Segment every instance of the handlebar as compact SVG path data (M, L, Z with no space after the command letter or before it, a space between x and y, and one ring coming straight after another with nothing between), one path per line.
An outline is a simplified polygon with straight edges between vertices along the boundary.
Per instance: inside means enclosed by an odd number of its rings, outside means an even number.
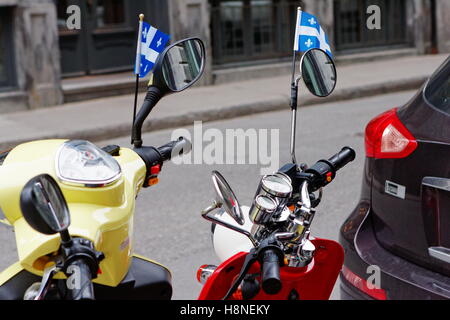
M310 200L310 194L331 182L335 176L337 171L355 159L356 153L351 147L345 147L327 160L320 160L310 167L299 172L297 164L286 165L279 171L289 176L292 180L293 188L301 187L299 195L300 203L296 194L288 201L295 200L296 209L289 216L289 220L282 224L276 223L267 223L261 226L266 228L266 232L255 236L257 242L245 258L239 274L223 299L228 299L236 290L255 261L259 262L261 273L261 287L265 293L271 295L278 294L281 290L283 285L280 274L280 267L284 266L286 257L284 250L286 243L280 242L286 240L291 250L288 259L288 265L297 266L306 266L311 260L316 249L312 244L303 248L303 240L308 240L311 222L315 213L313 209L319 202L320 198ZM212 221L206 214L217 207L215 206L205 209L203 216ZM227 225L223 225L228 228L234 229ZM275 219L269 222L279 221Z
M157 148L151 146L145 147L134 148L134 150L142 159L146 165L148 176L150 176L151 168L157 165L162 165L164 161L171 160L172 156L184 154L190 152L191 148L191 142L187 139L183 137L180 137L176 140L168 143L164 145Z
M276 294L282 289L282 284L280 278L280 268L279 257L277 253L274 249L269 248L262 253L262 263L261 267L262 277L262 287L264 291L268 294Z
M92 276L90 268L83 258L73 260L70 264L70 267L75 267L73 272L69 277L75 277L73 282L71 284L74 288L68 288L69 296L69 300L94 300L94 292L92 280Z
M157 148L157 149L160 153L162 162L166 161L171 159L173 155L180 155L185 154L190 152L192 146L190 141L187 139L183 137L179 137L176 141L172 141L164 145Z
M348 147L344 147L336 154L331 157L327 160L320 160L315 164L311 167L304 171L305 177L309 182L309 191L313 192L327 185L335 178L336 172L347 164L355 159L356 153L352 148Z
M348 147L343 147L339 152L327 160L334 166L334 167L336 171L340 169L350 162L354 160L356 156L355 152L352 148Z

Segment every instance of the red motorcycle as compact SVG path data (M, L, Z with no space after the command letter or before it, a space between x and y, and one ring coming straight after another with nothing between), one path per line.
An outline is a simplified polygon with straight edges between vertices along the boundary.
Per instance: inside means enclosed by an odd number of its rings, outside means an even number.
M212 205L202 211L202 216L213 223L212 230L213 245L217 255L223 261L219 266L207 265L201 266L196 276L204 286L199 296L199 300L247 300L251 299L304 300L320 300L329 298L343 263L344 253L342 247L335 241L317 238L310 235L310 229L315 213L315 209L322 199L322 189L334 179L337 171L355 158L355 151L347 146L328 160L320 160L309 168L304 164L298 165L295 156L295 141L298 83L302 77L306 86L315 96L326 97L334 90L336 82L336 69L333 61L327 53L319 49L311 49L303 55L300 64L301 75L293 79L291 89L291 107L292 111L290 144L292 163L284 165L278 172L262 177L251 207L240 206L235 195L226 181L219 172L213 171L212 178L217 197Z

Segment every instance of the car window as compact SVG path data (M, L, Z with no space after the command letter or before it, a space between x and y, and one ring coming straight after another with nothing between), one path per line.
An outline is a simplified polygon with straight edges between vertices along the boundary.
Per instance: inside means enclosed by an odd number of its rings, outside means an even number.
M450 115L450 59L447 60L440 69L437 70L431 78L426 87L424 92L425 98L430 104L440 110L441 110Z

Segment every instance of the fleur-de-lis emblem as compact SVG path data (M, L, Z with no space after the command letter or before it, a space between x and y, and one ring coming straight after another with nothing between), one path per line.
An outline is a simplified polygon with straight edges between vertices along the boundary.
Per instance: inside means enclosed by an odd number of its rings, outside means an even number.
M305 42L305 44L309 49L311 47L313 43L310 38L307 39L309 40Z
M308 18L308 22L312 25L315 25L317 23L315 19L312 17L309 19Z

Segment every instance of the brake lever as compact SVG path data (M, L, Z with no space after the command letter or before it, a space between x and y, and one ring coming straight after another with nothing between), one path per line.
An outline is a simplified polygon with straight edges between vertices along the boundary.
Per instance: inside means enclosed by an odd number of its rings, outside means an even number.
M322 186L319 190L319 194L316 198L314 193L311 195L315 196L313 197L310 196L311 203L311 207L314 208L315 208L320 204L323 194L323 189Z
M44 269L44 272L39 290L36 296L33 300L43 300L50 287L53 277L60 269L55 265L51 265L51 266Z
M283 233L276 233L270 236L262 241L259 247L252 248L246 256L238 276L235 280L230 288L227 293L222 300L228 299L238 288L240 284L244 279L251 267L255 262L259 260L260 254L265 251L269 247L281 247L279 240L291 237L294 234L285 232Z
M256 248L252 248L248 254L246 256L243 265L239 274L226 294L222 299L223 300L227 300L238 288L240 284L243 280L253 264L257 261L258 257L257 251Z

